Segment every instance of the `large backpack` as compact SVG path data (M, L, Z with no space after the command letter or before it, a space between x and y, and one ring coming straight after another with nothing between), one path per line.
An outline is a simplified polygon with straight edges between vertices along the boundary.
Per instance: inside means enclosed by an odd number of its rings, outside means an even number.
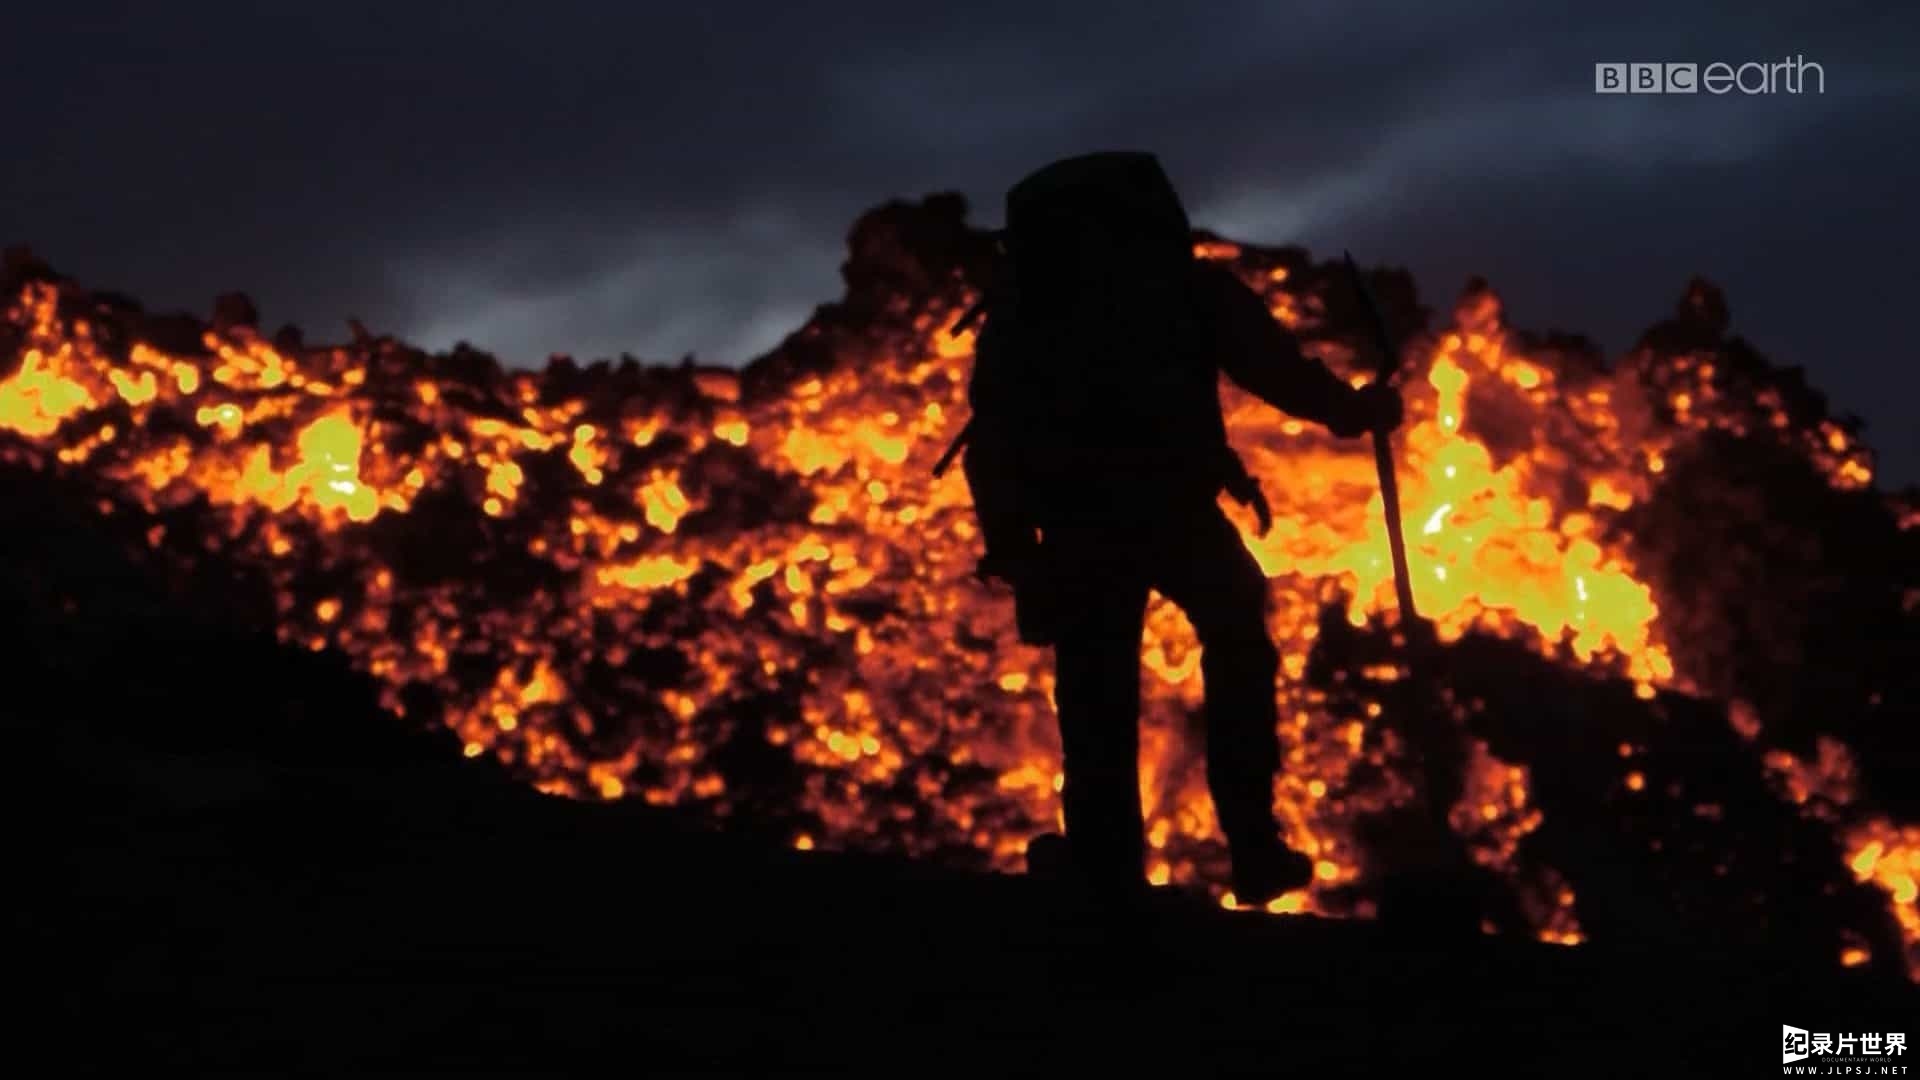
M1202 433L1219 420L1214 368L1196 355L1206 341L1194 304L1192 239L1186 214L1159 163L1150 153L1112 152L1070 158L1045 167L1014 186L1007 198L1003 273L987 295L969 394L973 417L968 429L965 470L990 554L1019 548L1038 530L1060 525L1124 529L1162 512L1169 500L1211 498L1217 459Z

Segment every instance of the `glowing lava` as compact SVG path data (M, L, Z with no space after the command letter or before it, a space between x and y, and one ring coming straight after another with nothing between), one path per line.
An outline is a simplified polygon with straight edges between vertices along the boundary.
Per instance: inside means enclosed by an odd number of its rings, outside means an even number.
M10 456L92 472L123 494L106 512L160 513L204 500L229 524L206 551L267 573L279 594L282 640L342 651L382 682L390 710L426 701L474 755L494 754L549 793L691 805L724 819L756 795L729 788L730 759L772 754L799 778L787 795L795 845L976 852L990 866L1016 868L1030 835L1054 826L1059 783L1046 656L1013 643L1008 606L971 580L977 543L959 470L936 482L928 468L962 420L972 335L947 333L974 295L959 281L901 300L901 319L831 343L841 362L756 389L732 371L634 377L621 395L568 391L552 372L469 372L384 342L283 353L246 327L206 336L190 354L100 340L90 316L62 312L62 286L30 284L6 312L19 346L0 393L0 426L20 437ZM1542 655L1634 681L1644 693L1685 683L1661 637L1660 604L1605 524L1657 484L1664 444L1704 414L1701 385L1684 366L1671 394L1684 422L1662 435L1622 405L1645 392L1624 373L1566 372L1507 333L1488 294L1406 356L1402 491L1416 596L1446 642L1474 630L1531 642ZM1371 456L1362 440L1340 441L1228 391L1231 435L1274 502L1275 528L1247 545L1272 580L1286 767L1275 797L1292 842L1317 859L1313 890L1275 901L1275 911L1365 912L1342 888L1366 877L1353 822L1409 797L1401 746L1374 725L1397 668L1351 672L1337 703L1302 680L1328 602L1358 627L1392 610L1391 572ZM1217 862L1215 823L1189 732L1201 691L1195 641L1177 609L1156 602L1146 635L1143 764L1154 882L1203 882ZM1478 753L1454 818L1484 864L1501 868L1540 813L1529 805L1527 771ZM1199 254L1230 261L1337 371L1358 370L1353 344L1326 324L1324 298L1274 257L1211 241ZM1907 919L1913 912L1912 835L1863 833L1853 868L1890 886ZM376 541L375 527L422 517L417 532L456 576L423 572ZM1581 940L1572 891L1549 889L1559 899L1535 932L1564 943ZM1836 429L1829 446L1835 483L1866 483L1865 456Z

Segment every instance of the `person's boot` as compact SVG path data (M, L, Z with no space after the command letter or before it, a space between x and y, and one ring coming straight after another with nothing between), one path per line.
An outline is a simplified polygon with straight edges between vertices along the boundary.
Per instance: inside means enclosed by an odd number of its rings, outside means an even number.
M1235 848L1232 852L1231 885L1235 899L1242 905L1260 907L1289 892L1304 888L1312 882L1314 875L1314 861L1275 839L1269 843Z
M1129 860L1111 857L1103 859L1074 845L1070 837L1055 833L1043 833L1030 840L1026 852L1027 876L1046 884L1055 897L1077 904L1103 908L1130 908L1146 897L1149 888L1141 872L1129 869Z
M1027 875L1043 880L1058 881L1071 877L1076 873L1070 848L1066 837L1057 833L1042 833L1029 840L1025 855Z

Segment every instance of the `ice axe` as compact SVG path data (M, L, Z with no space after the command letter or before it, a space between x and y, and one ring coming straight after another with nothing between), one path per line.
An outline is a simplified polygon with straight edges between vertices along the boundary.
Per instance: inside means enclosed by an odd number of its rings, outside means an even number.
M1377 429L1371 434L1390 547L1398 608L1411 652L1418 652L1415 635L1423 626L1415 607L1405 546L1390 433ZM1374 381L1388 386L1400 366L1400 353L1361 272L1349 252L1343 251L1344 260L1362 309L1373 335L1378 354Z

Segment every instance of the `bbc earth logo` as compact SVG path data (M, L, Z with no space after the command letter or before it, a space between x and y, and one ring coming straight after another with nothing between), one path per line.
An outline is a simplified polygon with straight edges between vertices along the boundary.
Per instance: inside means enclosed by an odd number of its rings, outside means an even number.
M1751 61L1735 64L1720 61L1703 64L1695 62L1596 62L1594 89L1596 94L1740 94L1748 96L1779 94L1825 93L1825 78L1822 66L1799 55L1772 62Z

